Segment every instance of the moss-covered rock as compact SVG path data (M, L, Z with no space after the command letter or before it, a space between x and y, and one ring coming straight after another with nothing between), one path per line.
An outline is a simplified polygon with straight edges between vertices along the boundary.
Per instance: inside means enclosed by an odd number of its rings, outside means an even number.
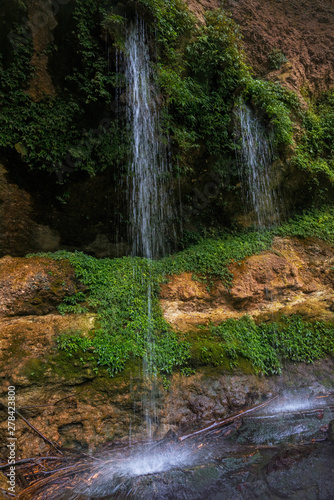
M5 317L31 315L42 315L53 311L63 301L64 297L72 295L83 289L82 285L75 277L75 271L67 261L57 262L51 259L43 258L32 258L29 261L23 258L13 258L8 256L0 259L0 316Z

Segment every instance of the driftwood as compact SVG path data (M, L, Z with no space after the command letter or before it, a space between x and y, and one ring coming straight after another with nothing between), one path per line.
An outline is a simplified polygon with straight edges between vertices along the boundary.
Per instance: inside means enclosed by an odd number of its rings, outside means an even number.
M238 418L245 416L247 414L264 407L268 405L270 403L278 398L278 394L276 396L259 405L257 405L249 409L241 411L239 413L218 422L216 422L205 428L200 430L181 437L180 436L179 440L182 441L191 437L201 434L232 422Z
M0 488L0 492L4 492L2 493L5 494L7 496L11 497L15 497L16 495L12 493L11 493L3 488Z
M28 463L41 461L46 460L58 460L61 458L59 457L50 456L46 456L44 457L35 457L24 459L22 459L10 464L6 463L7 464L0 464L0 470L4 470L12 466L22 465Z

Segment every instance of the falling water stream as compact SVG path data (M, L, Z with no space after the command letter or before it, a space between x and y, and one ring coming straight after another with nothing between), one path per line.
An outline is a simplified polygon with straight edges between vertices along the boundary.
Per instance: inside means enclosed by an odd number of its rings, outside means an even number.
M130 216L130 235L132 243L132 255L153 258L161 257L168 251L167 236L171 217L172 203L169 190L170 174L166 143L160 129L159 111L157 101L159 92L154 84L144 22L138 18L136 23L130 28L125 45L126 59L127 105L127 118L132 137L128 183L129 208Z
M272 142L265 129L251 109L241 101L240 101L236 111L240 138L240 149L236 150L240 174L244 187L244 191L246 202L246 208L253 210L256 223L261 228L270 225L279 223L280 216L278 207L279 205L277 192L272 186L273 182L271 166L274 158L273 151Z
M128 185L130 232L130 239L132 243L132 255L153 259L165 255L168 250L168 233L170 229L173 202L170 193L170 172L166 142L161 130L158 105L158 90L154 82L144 21L137 17L136 22L130 26L125 45L125 73L127 85L126 112L128 125L132 139L129 162ZM142 411L145 416L148 438L152 439L156 419L155 386L155 346L152 333L152 284L149 278L147 288L147 311L148 323L145 340L147 347L143 362L143 377L146 384L151 389L142 401ZM149 272L150 274L150 264L148 260Z

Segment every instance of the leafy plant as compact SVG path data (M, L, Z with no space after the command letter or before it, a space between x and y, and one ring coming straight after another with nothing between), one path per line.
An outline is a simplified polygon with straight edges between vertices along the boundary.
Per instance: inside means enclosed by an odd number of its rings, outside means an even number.
M121 259L96 259L82 253L57 252L51 256L56 259L67 258L75 268L77 276L87 288L87 294L80 293L66 299L66 303L60 306L60 310L63 314L67 312L86 312L88 307L97 312L99 326L92 337L88 338L77 335L63 335L58 343L60 349L70 352L93 350L97 365L106 367L112 376L123 369L126 361L136 357L146 357L151 364L151 370L169 374L175 366L182 366L189 357L187 343L179 341L177 336L163 318L157 298L159 276L152 263L147 259L125 257Z
M300 110L300 103L296 94L286 89L279 84L255 79L249 79L246 93L252 101L254 105L261 109L269 119L269 123L274 133L274 142L276 146L286 146L293 143L293 127L292 112L299 116Z
M269 53L268 58L268 64L270 69L276 70L278 69L289 60L287 58L282 51L276 48L275 48Z
M334 325L321 322L311 322L305 321L299 316L283 317L279 323L264 323L257 325L253 319L247 315L238 320L230 319L222 323L217 327L212 327L210 331L222 339L225 353L233 360L240 356L245 358L251 362L256 372L268 375L280 373L282 369L282 359L290 361L310 363L327 355L334 353Z
M212 286L218 277L227 287L231 282L232 276L229 270L230 263L240 261L246 257L270 248L274 236L317 237L334 244L334 207L324 207L317 210L307 211L279 227L263 231L249 231L239 235L226 234L217 239L205 239L183 251L171 256L155 261L149 259L128 257L112 259L97 259L79 252L72 253L63 251L44 255L57 259L68 259L76 271L76 275L88 290L66 298L59 309L64 314L69 312L80 313L94 311L97 315L97 326L92 336L84 337L78 333L62 335L59 341L59 348L73 355L80 352L93 352L93 366L106 366L112 376L122 370L126 362L137 357L153 359L156 364L150 366L154 370L168 375L176 367L187 368L190 357L190 344L179 337L164 319L158 300L160 284L166 282L173 273L193 272L198 280ZM269 374L280 371L279 355L291 360L308 361L323 356L333 348L332 325L302 323L301 319L286 319L278 325L257 325L248 316L241 321L230 320L217 327L211 327L211 333L220 339L219 345L214 344L212 339L201 347L200 356L202 360L215 365L223 363L225 354L233 361L242 356L251 361L257 371Z
M334 92L331 90L320 95L316 101L311 103L309 109L304 113L303 120L303 134L299 143L292 161L295 166L308 174L308 178L316 188L316 194L320 194L324 192L327 187L334 184Z

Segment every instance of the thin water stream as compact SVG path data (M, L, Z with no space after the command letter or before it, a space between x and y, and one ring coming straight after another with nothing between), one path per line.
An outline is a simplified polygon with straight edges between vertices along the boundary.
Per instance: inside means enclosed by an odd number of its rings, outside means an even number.
M278 194L276 190L273 186L273 172L271 167L273 162L274 157L272 143L271 139L266 130L254 113L247 105L240 101L236 111L240 140L240 148L236 148L236 152L239 168L239 173L244 187L245 205L246 209L253 211L256 224L261 228L278 223L280 219Z
M138 17L136 22L130 27L125 45L126 60L127 102L127 119L131 132L132 138L128 182L129 209L130 219L130 235L132 243L132 255L150 258L156 258L165 255L168 251L168 234L170 230L172 211L172 198L170 192L170 168L167 152L167 139L162 135L157 101L158 97L158 89L154 83L146 34L145 23Z
M125 45L126 109L127 122L132 139L129 157L128 186L127 186L130 226L130 239L132 243L132 255L153 259L164 256L168 251L168 234L170 227L173 203L170 193L170 169L168 158L166 141L161 131L158 103L158 90L154 82L152 71L145 24L141 18L137 17L135 22L130 25ZM147 294L147 314L148 322L145 334L146 353L143 358L142 375L146 385L151 388L142 399L142 410L146 423L148 439L152 439L155 428L156 416L155 387L156 383L155 356L155 346L152 329L152 280L148 279ZM148 265L150 274L150 260Z

